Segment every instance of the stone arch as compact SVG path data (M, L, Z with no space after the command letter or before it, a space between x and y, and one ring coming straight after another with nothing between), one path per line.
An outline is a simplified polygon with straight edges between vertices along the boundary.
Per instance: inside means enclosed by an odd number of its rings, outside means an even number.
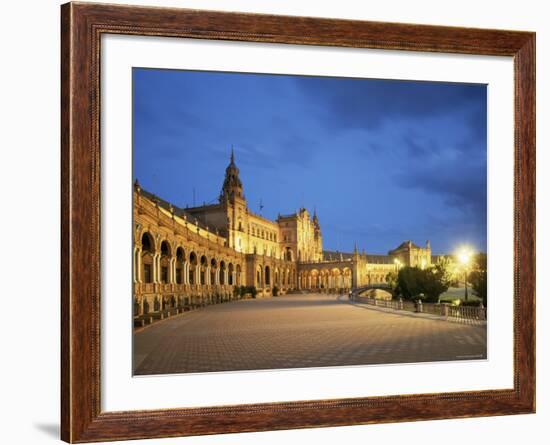
M204 285L206 284L206 272L208 265L208 261L207 256L203 254L200 258L200 266L199 271L200 271L199 275L200 281L199 279L199 284Z
M263 270L261 266L258 266L256 270L256 287L261 288L263 288Z
M223 285L227 284L226 281L226 264L224 260L220 261L219 283L219 284Z
M293 256L293 252L291 248L292 247L286 247L284 255L285 260L290 261L294 261Z
M141 240L141 276L144 283L151 283L155 282L155 272L156 268L154 263L156 254L155 243L154 238L150 232L145 231L142 235Z
M179 245L176 249L175 273L176 274L175 279L176 284L184 284L185 261L186 259L185 254L185 250Z
M193 251L192 250L189 256L189 273L188 278L189 284L197 284L197 277L198 259L197 254Z
M352 273L350 268L346 267L344 267L342 271L342 285L339 287L346 288L351 288L352 286Z
M235 283L234 271L234 267L233 263L230 262L228 265L228 284L230 285L234 285Z
M172 252L172 248L170 244L167 240L163 240L160 245L160 271L159 278L161 283L169 283L171 280L171 270Z
M241 273L242 273L240 264L237 264L236 269L236 285L238 286L242 285L242 280Z
M215 258L212 258L210 262L210 284L213 285L218 284L217 273L218 275L218 264Z
M324 269L320 271L320 288L325 289L328 287L327 279L328 273L326 269Z
M150 251L154 253L156 250L155 238L154 237L150 232L146 230L142 234L140 239L142 250L146 250Z
M320 287L319 278L319 274L320 276L319 270L315 269L312 269L310 273L310 277L309 286L310 288L315 289Z
M334 267L331 271L331 286L329 286L333 289L337 289L341 287L342 273L341 269Z

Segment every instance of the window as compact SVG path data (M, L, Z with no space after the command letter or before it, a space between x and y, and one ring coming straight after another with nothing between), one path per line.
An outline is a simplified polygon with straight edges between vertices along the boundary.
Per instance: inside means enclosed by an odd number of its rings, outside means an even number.
M168 267L166 266L162 266L161 269L161 282L163 283L167 283L168 281Z
M143 278L145 283L151 283L152 281L152 274L151 265L149 264L144 264L144 270L143 268L144 276Z
M182 284L182 273L181 269L176 269L176 281L178 284Z

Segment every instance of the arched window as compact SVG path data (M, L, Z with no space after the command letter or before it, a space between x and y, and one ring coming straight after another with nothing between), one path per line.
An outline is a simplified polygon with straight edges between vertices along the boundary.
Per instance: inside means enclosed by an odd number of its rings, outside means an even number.
M286 247L285 255L285 259L288 261L292 261L293 260L292 255L292 251L291 247Z
M205 278L206 268L208 264L208 262L206 256L202 255L200 261L200 284L202 285L206 284Z
M154 266L153 262L154 254L154 243L152 235L148 232L143 233L141 241L142 245L142 278L144 283L152 283L154 280Z
M189 258L190 265L189 269L189 273L188 280L190 284L195 284L196 280L196 270L198 262L197 261L197 256L195 252L191 252Z
M217 264L216 260L214 258L211 260L210 269L210 284L215 285L213 284L217 284L216 282Z
M236 285L240 286L241 284L241 267L242 266L238 265L236 267Z
M224 261L221 261L220 264L220 283L221 285L225 285L226 284L225 280L225 276L226 266Z
M185 259L185 253L183 248L182 247L178 247L176 251L176 275L175 280L177 284L183 284L183 275Z
M169 243L166 241L161 242L161 250L160 273L160 279L161 283L168 283L170 280L170 267L171 251Z

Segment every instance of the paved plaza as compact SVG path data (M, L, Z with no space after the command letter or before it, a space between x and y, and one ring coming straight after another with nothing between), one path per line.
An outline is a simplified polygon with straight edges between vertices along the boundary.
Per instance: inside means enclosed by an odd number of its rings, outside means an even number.
M159 322L134 333L134 369L136 375L314 367L457 360L486 358L486 326L475 326L427 318L408 313L392 313L349 303L347 298L334 295L308 294L296 294L263 299L237 301L208 307Z

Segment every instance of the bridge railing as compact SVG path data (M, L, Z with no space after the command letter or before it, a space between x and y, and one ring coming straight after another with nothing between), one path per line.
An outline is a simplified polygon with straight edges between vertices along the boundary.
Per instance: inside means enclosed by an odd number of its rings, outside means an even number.
M399 299L377 299L358 295L358 292L351 292L351 300L355 302L400 311L432 314L450 320L470 324L486 324L486 310L482 305L478 307L472 306L456 306L446 303L424 303L420 301L411 301Z

